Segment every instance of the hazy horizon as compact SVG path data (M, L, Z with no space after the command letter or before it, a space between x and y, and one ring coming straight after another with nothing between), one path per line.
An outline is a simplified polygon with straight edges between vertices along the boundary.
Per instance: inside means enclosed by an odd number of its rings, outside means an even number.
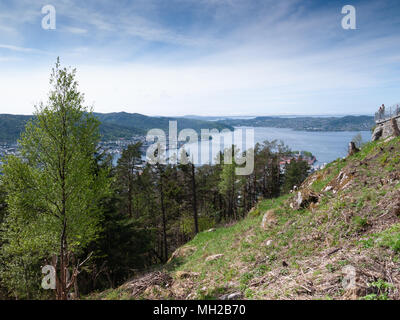
M197 117L200 118L244 118L267 117L279 117L283 118L288 117L335 117L358 116L373 116L373 114L247 114L237 115L239 114L230 115L224 114L220 115L216 114L216 115L211 114L207 115L194 114L176 115L149 114L142 113L136 112L116 111L108 112L102 112L92 111L95 113L107 114L108 113L120 113L135 114L139 114L150 117L160 117L183 118ZM1 112L0 115L13 115L30 116L34 113L15 113Z
M126 2L59 0L53 1L5 0L0 3L0 89L0 113L31 114L35 104L46 100L51 69L59 55L62 65L77 68L77 78L88 105L92 105L96 112L106 113L122 111L152 115L177 116L192 114L201 116L295 114L373 114L381 104L391 105L400 100L398 85L400 81L400 15L400 2L393 0L379 1L365 0L344 1L256 0L171 0L167 2L156 0L138 0ZM356 9L356 30L342 28L342 7L350 3ZM55 30L45 30L41 24L46 15L41 8L50 4L55 8Z

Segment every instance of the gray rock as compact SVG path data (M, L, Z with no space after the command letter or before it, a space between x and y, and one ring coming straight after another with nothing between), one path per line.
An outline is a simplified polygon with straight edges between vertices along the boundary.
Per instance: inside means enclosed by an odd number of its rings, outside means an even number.
M349 144L348 153L349 156L354 155L354 154L359 152L360 151L356 146L355 142L351 141Z
M238 299L242 298L242 296L241 292L235 292L237 293L233 293L228 296L228 300L238 300Z
M377 126L379 127L376 127L372 135L371 141L376 141L380 139L383 133L383 128L381 126Z
M275 215L275 211L273 210L268 210L264 215L262 219L261 226L261 228L265 230L270 226L276 223L277 221Z
M209 256L204 260L207 262L216 260L221 258L225 255L223 254L217 254Z
M238 300L242 298L243 297L241 292L234 292L236 293L225 294L220 297L220 300Z
M295 210L298 210L304 208L308 208L311 203L317 203L319 200L319 195L316 193L308 189L303 189L297 193L297 195L290 204L290 207Z

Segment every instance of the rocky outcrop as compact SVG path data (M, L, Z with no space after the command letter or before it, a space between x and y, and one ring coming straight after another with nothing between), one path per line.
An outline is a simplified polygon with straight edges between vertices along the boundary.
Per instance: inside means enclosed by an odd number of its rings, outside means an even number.
M400 116L398 116L391 119L378 123L372 135L372 141L376 141L380 139L385 139L392 136L400 136L400 132L399 128L400 124Z
M174 251L167 263L170 263L174 260L178 258L182 258L190 255L196 251L196 247L192 246L183 246Z
M393 132L393 136L397 137L400 136L400 133L398 121L394 118L392 118L391 121L391 125Z
M234 292L236 293L226 294L221 296L220 299L221 300L238 300L242 298L243 296L241 292Z
M290 207L295 210L298 210L308 208L312 203L316 203L320 200L318 199L320 198L318 194L308 189L301 189L297 194L297 195L290 204Z
M371 140L373 141L377 141L378 140L382 137L383 133L383 126L378 125L374 130L372 136Z

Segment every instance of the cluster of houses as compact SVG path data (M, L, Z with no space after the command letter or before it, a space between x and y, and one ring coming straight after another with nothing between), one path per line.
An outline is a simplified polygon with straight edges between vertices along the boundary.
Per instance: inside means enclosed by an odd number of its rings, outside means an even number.
M129 145L138 143L142 143L142 147L141 148L142 154L145 154L145 150L148 148L149 144L150 143L146 141L146 136L133 136L132 138L128 139L121 139L106 141L101 141L99 144L99 148L105 152L107 154L111 155L113 158L114 165L115 165L117 164L117 160L121 157L123 150L126 149Z
M10 155L14 155L18 156L19 154L18 147L17 143L14 143L0 142L0 165L2 165L2 158Z
M144 155L150 143L146 141L146 136L134 136L129 139L120 139L105 141L100 142L99 146L101 150L108 154L112 155L113 159L114 165L116 165L118 160L121 156L123 150L127 148L130 144L134 144L139 142L142 143L142 154ZM294 160L297 161L301 159L307 162L310 166L312 171L316 170L321 169L321 165L316 165L317 161L316 157L308 152L296 152L291 155L283 157L280 162L280 167L284 170L285 166ZM18 147L17 143L0 143L0 166L2 163L1 159L6 156L11 155L19 155Z
M289 156L286 156L282 158L280 162L280 166L283 168L288 164L289 164L293 161L299 161L300 159L307 162L311 168L317 161L316 157L308 152L300 151L302 152L296 152Z

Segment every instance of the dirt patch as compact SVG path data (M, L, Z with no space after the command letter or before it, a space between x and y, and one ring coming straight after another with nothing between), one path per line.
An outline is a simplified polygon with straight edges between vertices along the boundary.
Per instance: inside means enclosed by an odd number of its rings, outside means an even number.
M154 286L161 287L169 286L172 282L172 278L169 274L158 271L149 273L141 277L131 281L123 285L121 288L131 290L131 297L137 297L143 293L147 289Z

